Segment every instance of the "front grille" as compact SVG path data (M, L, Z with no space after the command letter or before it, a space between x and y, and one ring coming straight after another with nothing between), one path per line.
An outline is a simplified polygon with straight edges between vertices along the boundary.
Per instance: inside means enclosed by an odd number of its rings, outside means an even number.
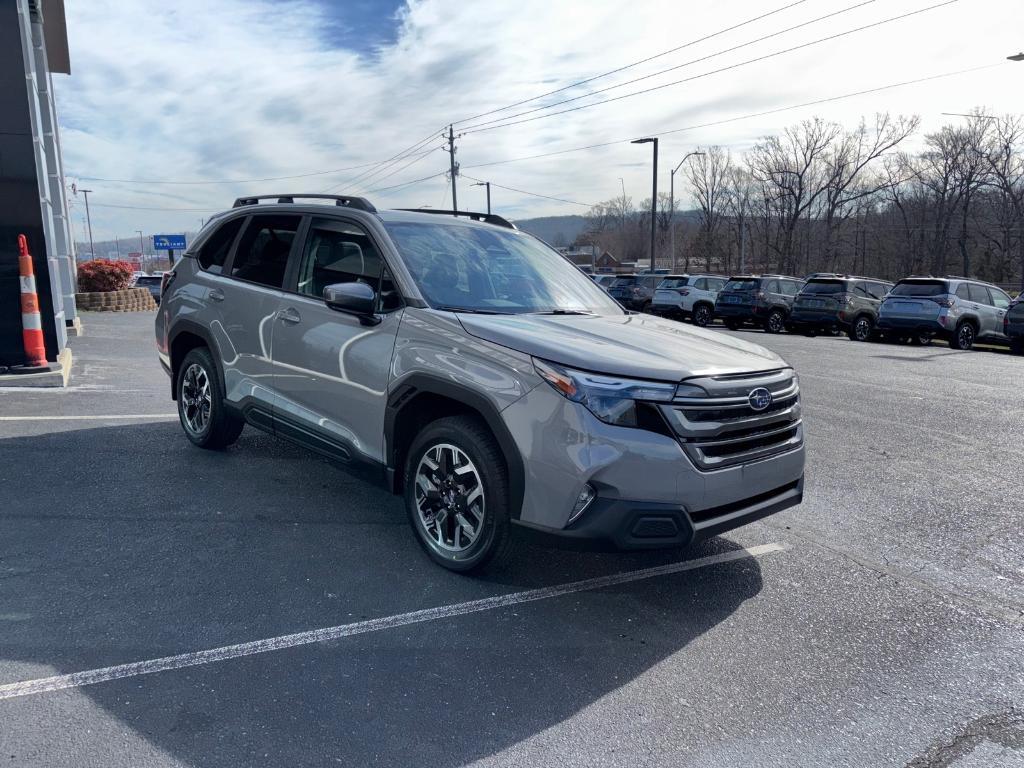
M662 407L662 412L684 450L698 469L713 470L764 459L799 447L803 440L798 382L790 368L772 371L690 379L686 383L702 387L710 397L679 397L672 405ZM746 399L751 390L766 387L773 394L773 402L763 411L755 411Z

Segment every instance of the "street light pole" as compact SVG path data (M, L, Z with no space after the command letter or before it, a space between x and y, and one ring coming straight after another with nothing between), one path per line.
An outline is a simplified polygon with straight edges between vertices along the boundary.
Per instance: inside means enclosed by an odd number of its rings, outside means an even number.
M653 144L652 199L651 204L650 251L650 267L651 273L654 273L656 268L656 226L657 204L657 179L658 157L658 137L648 137L635 140L630 143L641 144L649 143Z
M88 195L92 190L81 189L85 200L87 216L87 222L89 237L91 256L93 259L97 259L93 242L93 236L91 226L91 218L88 200Z
M487 212L489 216L491 213L491 185L489 181L485 182L481 182L473 184L472 186L485 186L486 190L487 208Z
M704 152L695 151L687 154L671 172L670 177L670 239L671 261L671 269L672 273L676 273L675 227L674 229L674 176L684 162L691 157L704 155Z

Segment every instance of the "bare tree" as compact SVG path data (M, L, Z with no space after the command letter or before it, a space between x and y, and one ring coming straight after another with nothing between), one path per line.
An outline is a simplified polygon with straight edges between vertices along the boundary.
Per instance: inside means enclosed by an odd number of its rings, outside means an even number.
M731 157L728 151L718 146L698 148L699 154L694 154L693 159L688 165L686 173L694 190L694 194L700 213L700 229L698 233L698 248L703 251L707 270L711 272L713 260L721 261L721 256L724 251L719 237L728 198L728 181Z

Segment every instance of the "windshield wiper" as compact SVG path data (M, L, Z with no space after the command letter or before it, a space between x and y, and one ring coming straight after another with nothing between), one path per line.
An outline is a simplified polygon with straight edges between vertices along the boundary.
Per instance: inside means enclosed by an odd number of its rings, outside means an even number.
M446 311L456 313L465 313L491 315L508 315L513 313L487 309L460 307L444 305L433 306L434 309L441 311Z
M530 314L547 315L592 315L596 313L587 310L565 309L556 308L556 309L535 312Z

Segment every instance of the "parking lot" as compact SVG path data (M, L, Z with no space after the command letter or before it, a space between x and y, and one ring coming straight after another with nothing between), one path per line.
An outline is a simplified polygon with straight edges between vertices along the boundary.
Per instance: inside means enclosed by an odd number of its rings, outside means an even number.
M1006 353L860 343L841 338L737 332L782 354L801 376L808 451L806 497L800 506L682 552L611 554L571 552L522 542L510 564L467 578L430 564L408 528L401 501L304 451L251 429L225 454L197 450L183 437L152 343L152 314L86 315L86 336L74 340L75 370L69 390L0 391L0 766L482 765L573 766L1024 766L1024 517L1021 488L1024 359Z

